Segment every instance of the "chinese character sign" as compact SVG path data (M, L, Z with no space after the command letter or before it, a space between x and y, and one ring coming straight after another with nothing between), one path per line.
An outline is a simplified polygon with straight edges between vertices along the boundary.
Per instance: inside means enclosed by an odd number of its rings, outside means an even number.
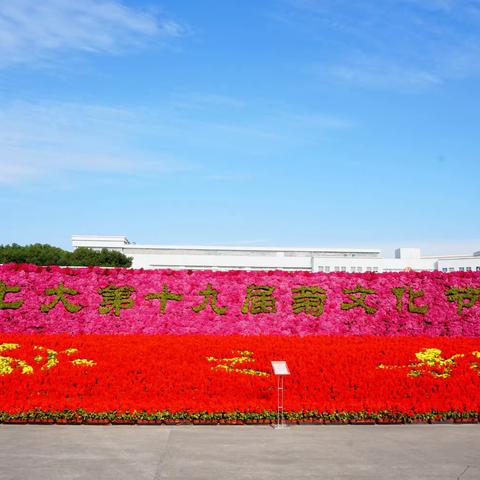
M28 265L2 265L0 269L0 332L29 333L107 334L111 333L249 335L376 335L380 336L423 335L432 336L447 335L480 336L480 272L459 272L446 274L439 272L365 273L361 274L266 271L233 271L225 272L83 268L39 267Z

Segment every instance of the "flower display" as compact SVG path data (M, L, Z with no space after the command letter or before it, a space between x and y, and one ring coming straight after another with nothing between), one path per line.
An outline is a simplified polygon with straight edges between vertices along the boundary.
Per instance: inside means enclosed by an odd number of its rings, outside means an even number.
M175 415L191 421L201 414L220 419L239 412L253 418L270 418L276 409L276 380L272 374L270 360L281 357L288 363L291 374L286 380L285 407L291 417L302 420L309 418L331 418L341 413L347 419L388 417L410 419L427 415L468 414L470 418L477 418L480 411L480 371L478 367L479 340L471 338L419 337L352 337L244 336L100 335L75 336L8 334L1 339L18 346L7 354L29 365L36 365L35 356L40 352L56 351L59 362L54 368L35 368L33 372L23 372L21 367L0 375L0 419L24 415L47 414L61 418L68 412L81 412L87 418L105 414L112 419L126 415L130 418L156 418L161 411L164 419ZM91 362L89 367L76 365L65 352L73 348L76 356L80 355ZM43 345L46 350L38 350L37 345ZM216 368L223 364L228 368Z
M174 423L179 422L207 423L270 422L275 420L277 393L270 362L279 358L287 362L291 373L286 380L285 413L288 422L344 422L478 421L480 412L480 272L419 272L350 274L267 271L231 271L227 272L43 267L13 264L0 266L0 422Z
M464 272L339 273L323 273L264 271L230 271L226 272L81 268L42 267L12 264L0 266L0 332L20 333L117 334L127 334L290 335L364 335L401 336L405 335L480 336L480 272Z

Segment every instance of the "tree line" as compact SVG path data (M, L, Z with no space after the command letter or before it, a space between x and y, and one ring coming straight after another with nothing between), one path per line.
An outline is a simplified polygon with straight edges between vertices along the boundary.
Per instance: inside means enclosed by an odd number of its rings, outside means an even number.
M38 243L24 246L13 243L10 245L0 245L0 264L7 263L25 263L44 266L52 265L65 266L93 266L116 267L130 267L132 263L132 258L126 256L121 252L104 249L98 251L83 247L78 247L72 252L47 244L42 244Z

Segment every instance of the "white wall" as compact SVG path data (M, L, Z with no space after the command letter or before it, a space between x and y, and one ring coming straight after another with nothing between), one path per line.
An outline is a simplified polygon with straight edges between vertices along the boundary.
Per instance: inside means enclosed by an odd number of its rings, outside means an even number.
M315 258L315 266L314 271L342 271L353 272L355 267L355 272L376 271L380 272L387 271L402 271L409 269L421 271L424 270L435 270L435 262L431 260L419 259L414 260L410 259L381 258L375 259L344 259L340 258L334 259Z
M276 257L254 256L250 255L246 256L210 255L212 254L188 255L176 255L150 254L146 255L141 253L137 253L133 255L132 268L179 268L212 269L226 270L247 268L248 269L274 269L283 268L293 270L304 270L311 271L311 257ZM132 256L128 252L127 255Z
M454 259L440 259L438 262L438 269L442 271L480 271L480 257L475 257L466 257Z

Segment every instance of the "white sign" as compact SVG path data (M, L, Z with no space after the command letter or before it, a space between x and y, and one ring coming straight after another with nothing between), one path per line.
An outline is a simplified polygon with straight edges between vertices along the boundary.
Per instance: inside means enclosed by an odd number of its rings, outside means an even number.
M271 364L273 369L274 375L282 375L282 376L286 375L290 375L290 373L286 362L284 361L271 361Z

